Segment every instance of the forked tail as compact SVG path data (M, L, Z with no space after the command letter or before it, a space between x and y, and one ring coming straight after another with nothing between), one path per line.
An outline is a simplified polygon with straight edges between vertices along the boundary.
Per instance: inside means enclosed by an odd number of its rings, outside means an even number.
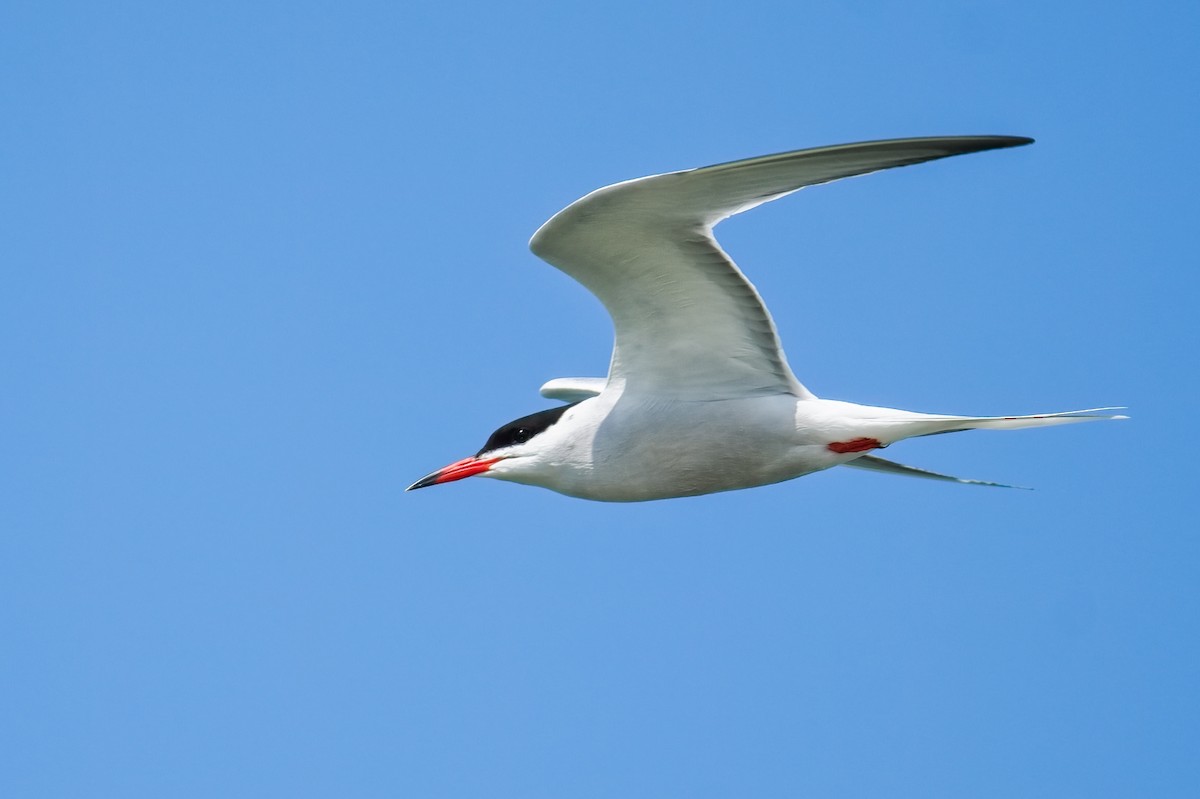
M917 418L895 419L891 423L900 425L905 434L898 436L894 427L889 430L892 440L974 429L1016 429L1050 426L1090 421L1124 419L1129 417L1118 414L1107 414L1102 412L1123 409L1112 407L1046 414L1000 417L973 417L914 414ZM874 456L864 455L842 465L857 468L902 475L969 484L1016 488L1005 484L956 477L894 462Z
M1108 407L1046 414L1015 416L989 417L946 416L922 414L922 419L908 423L914 428L922 430L910 435L918 436L973 429L994 429L1009 430L1051 426L1083 422L1105 420L1128 419L1126 415L1101 413L1103 412L1124 409L1119 407Z

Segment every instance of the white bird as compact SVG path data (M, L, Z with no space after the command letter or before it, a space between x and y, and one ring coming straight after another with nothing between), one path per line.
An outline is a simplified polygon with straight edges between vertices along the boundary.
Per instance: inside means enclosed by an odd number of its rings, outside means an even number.
M714 239L713 226L728 217L809 186L861 174L962 154L1029 144L1030 138L998 136L961 136L874 141L795 151L621 182L590 193L556 214L537 231L530 242L532 251L585 286L600 299L613 319L615 339L608 378L555 378L541 387L542 396L571 403L520 418L496 430L479 452L420 479L408 491L477 475L548 488L571 496L604 501L638 501L697 495L776 483L840 465L957 482L991 485L901 465L866 453L908 438L969 429L1018 429L1126 417L1096 414L1106 408L1027 416L977 417L919 413L818 398L796 379L788 365L771 317L754 287Z

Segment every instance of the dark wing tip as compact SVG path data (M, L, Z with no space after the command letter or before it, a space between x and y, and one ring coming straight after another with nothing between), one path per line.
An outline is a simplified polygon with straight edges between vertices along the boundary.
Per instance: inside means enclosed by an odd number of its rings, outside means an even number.
M945 137L932 137L927 141L944 143L956 154L961 154L1030 145L1035 141L1032 137L1001 135L969 135L965 136ZM921 138L909 141L920 142Z
M1033 137L1020 136L997 136L992 137L1001 141L1000 147L1011 147L1028 145L1036 142Z

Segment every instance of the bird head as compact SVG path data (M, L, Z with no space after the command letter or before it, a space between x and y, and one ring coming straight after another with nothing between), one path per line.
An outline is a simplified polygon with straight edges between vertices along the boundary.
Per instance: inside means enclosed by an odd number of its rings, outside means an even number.
M430 474L411 485L406 491L454 481L477 475L520 481L520 475L537 469L543 463L547 443L546 432L558 422L565 412L578 402L541 411L520 418L502 426L495 431L476 455L460 460Z

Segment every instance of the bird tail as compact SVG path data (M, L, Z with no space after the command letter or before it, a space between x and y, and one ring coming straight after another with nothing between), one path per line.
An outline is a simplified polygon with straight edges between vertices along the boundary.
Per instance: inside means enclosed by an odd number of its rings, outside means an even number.
M975 429L987 429L1010 430L1050 426L1104 420L1128 419L1126 415L1102 413L1106 411L1123 410L1119 406L1034 415L992 417L943 416L922 414L921 419L908 422L912 431L909 435L918 436Z
M997 417L969 417L899 412L903 415L881 414L869 418L878 426L866 427L877 437L856 439L846 443L850 445L867 444L862 450L875 448L909 438L975 429L1019 429L1104 420L1127 419L1126 415L1103 413L1123 408L1110 407L1045 414ZM868 455L862 455L841 465L871 470L955 482L991 486L1014 487L998 483L960 478L905 465ZM860 449L848 449L850 453Z

